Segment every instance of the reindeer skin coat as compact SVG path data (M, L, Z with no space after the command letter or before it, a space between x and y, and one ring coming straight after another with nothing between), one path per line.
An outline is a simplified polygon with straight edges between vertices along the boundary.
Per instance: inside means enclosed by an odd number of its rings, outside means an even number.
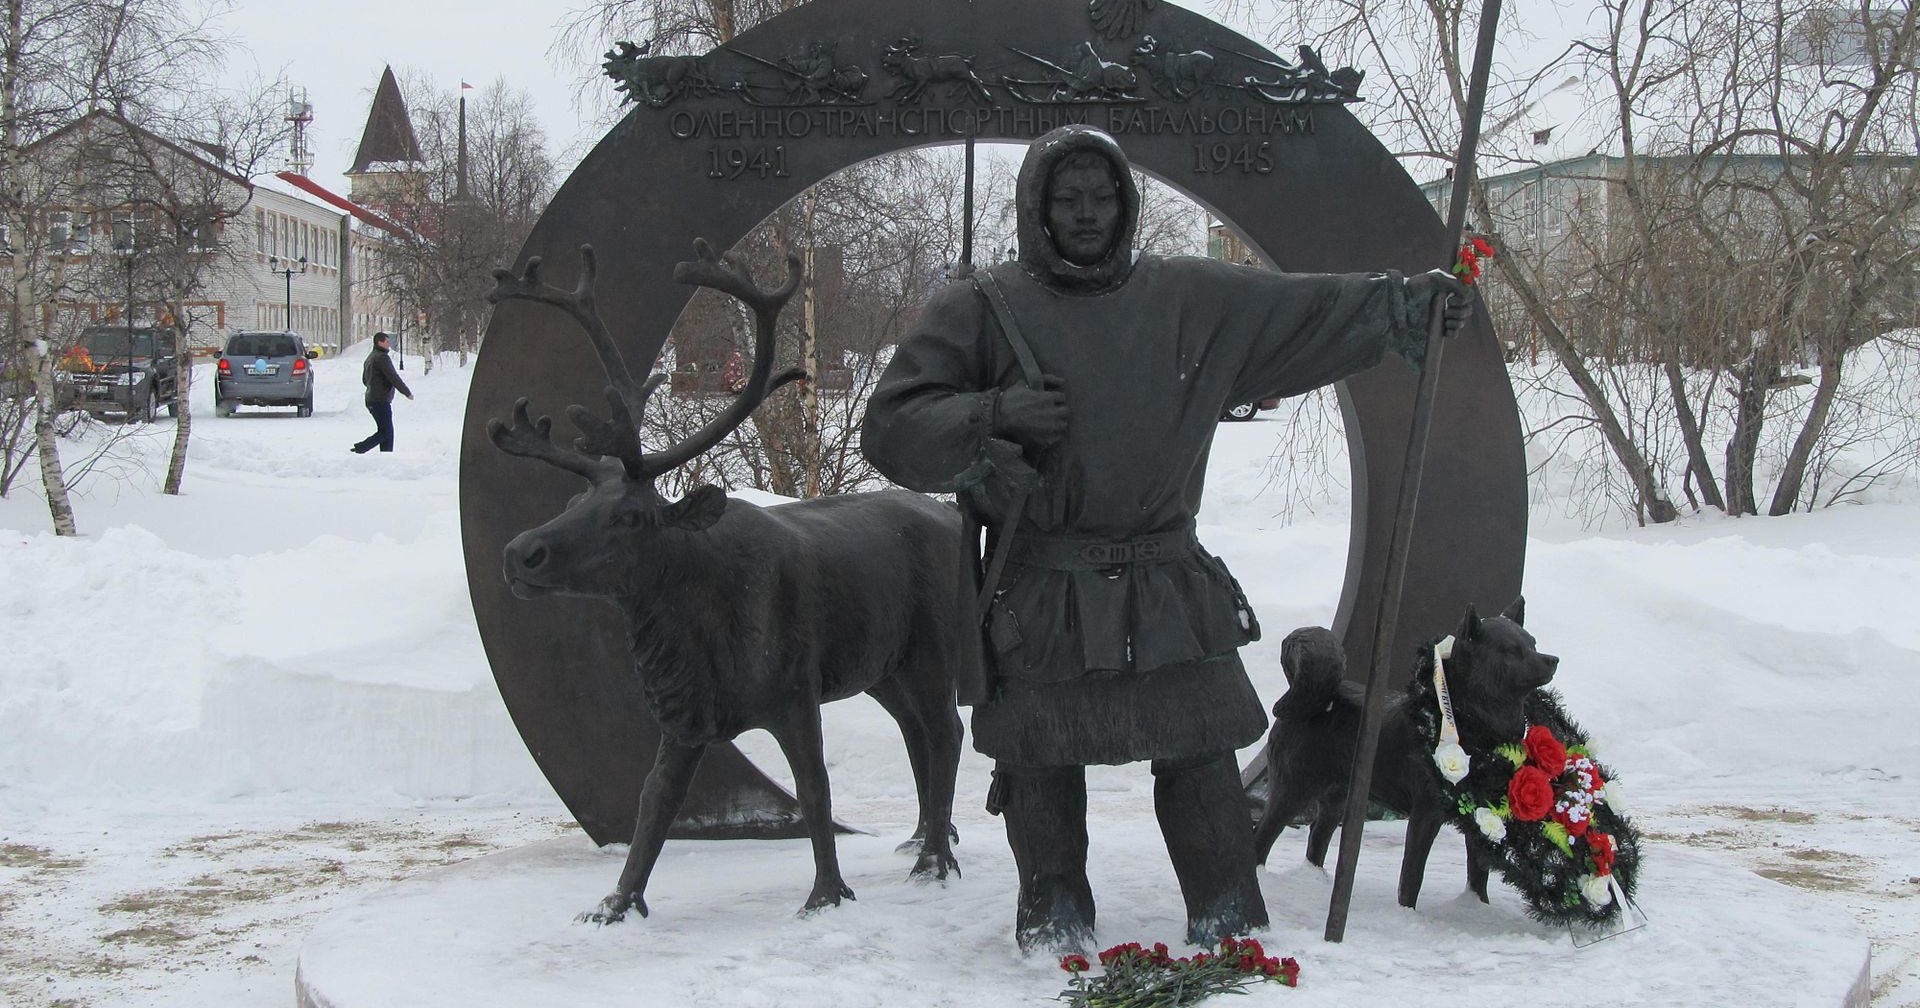
M868 406L862 440L866 456L892 481L923 492L963 492L990 529L1018 517L1015 547L987 621L992 682L972 698L974 746L991 757L1026 766L1106 764L1222 753L1253 743L1266 728L1265 712L1238 659L1237 647L1258 637L1258 624L1226 566L1191 537L1159 561L1067 571L1023 562L1020 544L1060 539L1112 542L1191 528L1201 502L1208 454L1224 408L1275 395L1299 395L1370 367L1386 352L1425 338L1419 322L1409 320L1403 280L1393 274L1291 275L1192 257L1132 256L1140 197L1118 145L1096 129L1069 127L1049 133L1030 148L1017 187L1019 260L989 268L1043 373L1064 378L1070 422L1062 442L1024 456L1045 481L1015 517L1005 513L1011 495L1000 472L963 488L961 474L992 469L988 452L995 395L1025 380L1012 347L975 282L957 280L936 293L886 369ZM1079 148L1096 150L1118 166L1123 205L1118 235L1104 260L1084 267L1062 259L1045 227L1045 188L1055 162Z

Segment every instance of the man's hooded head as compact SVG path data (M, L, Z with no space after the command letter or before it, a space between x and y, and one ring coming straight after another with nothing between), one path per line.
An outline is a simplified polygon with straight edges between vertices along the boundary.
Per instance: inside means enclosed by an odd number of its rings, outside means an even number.
M1133 263L1132 247L1141 199L1124 155L1109 135L1091 127L1076 125L1053 130L1031 144L1020 172L1016 194L1019 261L1041 282L1072 293L1098 293L1123 283ZM1103 248L1095 236L1111 233ZM1098 192L1103 178L1111 193ZM1102 202L1108 194L1113 203Z

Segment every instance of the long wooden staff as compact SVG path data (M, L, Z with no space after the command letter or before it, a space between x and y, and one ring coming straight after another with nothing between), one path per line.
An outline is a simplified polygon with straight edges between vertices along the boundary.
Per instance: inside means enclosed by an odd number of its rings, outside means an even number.
M1372 773L1392 664L1402 657L1393 651L1408 560L1444 343L1441 338L1444 301L1436 301L1430 320L1426 353L1416 392L1394 524L1388 544L1386 576L1377 609L1375 632L1359 736L1356 740L1331 902L1324 937L1332 943L1343 940L1369 799ZM1501 0L1483 0L1474 58L1448 210L1448 250L1451 254L1461 244Z

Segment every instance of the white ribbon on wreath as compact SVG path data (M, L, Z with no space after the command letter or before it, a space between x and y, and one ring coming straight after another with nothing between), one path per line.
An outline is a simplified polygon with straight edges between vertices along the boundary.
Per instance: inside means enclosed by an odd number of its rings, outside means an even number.
M1451 634L1436 643L1433 649L1433 682L1438 703L1440 722L1438 739L1433 755L1433 759L1441 774L1449 784L1458 784L1468 773L1470 760L1468 755L1459 742L1459 735L1444 669L1445 659L1450 658L1455 639Z

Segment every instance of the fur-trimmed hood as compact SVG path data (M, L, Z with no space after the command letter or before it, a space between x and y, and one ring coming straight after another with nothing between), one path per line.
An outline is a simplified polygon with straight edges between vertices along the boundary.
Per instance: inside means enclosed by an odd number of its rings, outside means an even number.
M1073 294L1097 294L1123 284L1133 266L1133 246L1141 200L1129 163L1117 143L1105 132L1083 125L1069 125L1044 134L1029 147L1018 177L1016 197L1019 262L1032 277L1050 288ZM1047 186L1055 165L1067 155L1088 149L1105 157L1113 164L1123 206L1113 242L1102 260L1090 266L1078 266L1062 258L1047 227Z

